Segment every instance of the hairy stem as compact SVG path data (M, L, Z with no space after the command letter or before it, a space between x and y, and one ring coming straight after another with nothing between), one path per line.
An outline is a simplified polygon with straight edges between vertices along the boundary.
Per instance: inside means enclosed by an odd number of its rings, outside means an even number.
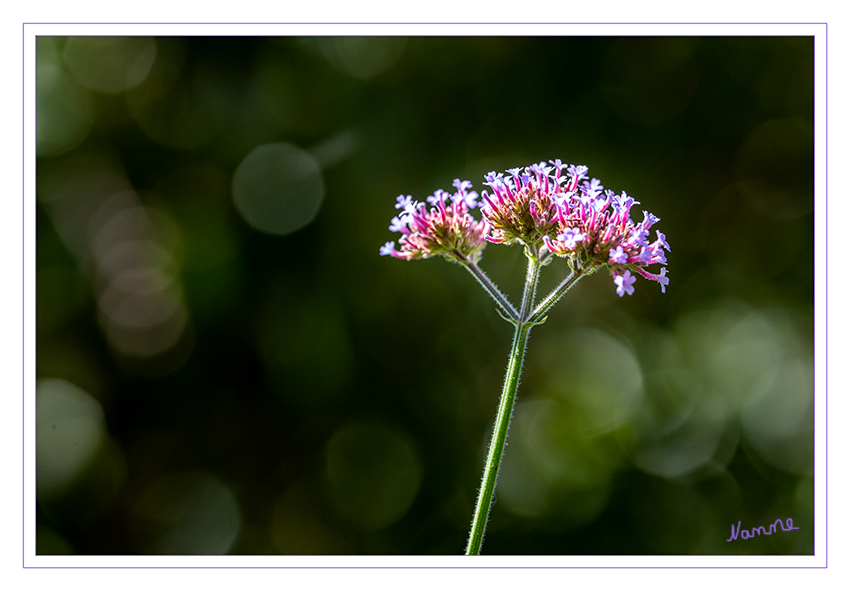
M555 289L542 300L538 304L532 312L528 321L533 324L539 324L548 312L581 278L591 274L598 270L598 267L583 268L579 267L571 272Z
M476 263L458 254L458 259L462 266L469 271L499 305L507 316L514 322L519 321L519 314L513 305L504 294L500 291L496 285Z
M564 279L560 285L556 288L540 302L531 314L530 322L536 323L541 320L561 297L580 279L583 275L579 273L571 273L568 277Z
M526 253L528 259L528 263L526 279L524 287L519 318L518 323L525 323L528 319L529 315L536 293L540 270L542 265L536 256L527 250Z
M528 319L535 294L539 276L540 264L536 257L528 256L528 268L521 307L515 327L514 335L498 411L485 465L478 498L466 550L466 555L476 555L480 552L494 494L500 465L506 441L519 383L528 339L532 325Z

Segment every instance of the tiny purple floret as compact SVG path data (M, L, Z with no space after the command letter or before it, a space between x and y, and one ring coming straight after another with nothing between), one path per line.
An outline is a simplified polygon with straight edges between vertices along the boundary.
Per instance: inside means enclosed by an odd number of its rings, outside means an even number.
M465 192L466 189L471 189L473 186L472 182L468 180L462 180L457 178L452 183L455 188L461 193Z
M443 201L447 193L441 189L437 189L433 195L426 197L426 201L431 205L436 207L439 202Z
M594 198L602 192L604 187L602 185L599 179L594 178L589 182L585 181L583 184L583 188L588 196L590 198Z
M627 255L620 244L616 249L610 249L609 254L610 263L615 264L626 264L627 260Z
M621 297L626 294L631 295L634 293L634 289L633 284L637 281L635 277L631 275L630 271L626 270L623 275L614 275L614 282L617 287L616 292Z
M389 227L389 230L395 232L401 232L406 229L410 220L410 216L407 214L402 214L404 215L392 217L391 224Z
M411 207L413 199L411 195L400 195L397 198L397 203L395 206L396 209L400 209L407 210L410 205Z
M557 239L564 242L565 247L569 249L573 248L581 241L585 238L585 235L576 228L567 228L563 233L557 236Z
M392 255L395 250L395 241L387 241L380 249L380 256Z
M656 230L658 238L658 242L669 252L671 251L669 244L667 243L665 234L661 233L660 231Z
M665 293L666 287L669 283L669 279L666 275L667 267L663 267L660 272L657 279L661 286L662 293Z

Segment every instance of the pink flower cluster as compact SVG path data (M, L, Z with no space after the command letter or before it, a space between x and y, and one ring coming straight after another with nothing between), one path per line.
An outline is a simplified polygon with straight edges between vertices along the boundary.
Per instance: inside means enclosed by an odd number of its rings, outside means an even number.
M635 278L631 272L635 271L643 277L660 283L663 293L669 281L664 267L659 274L650 273L644 267L655 264L667 265L664 249L670 252L670 247L663 232L656 231L657 240L649 243L650 228L660 219L647 211L643 211L644 219L636 224L629 216L632 206L638 203L624 191L618 196L613 191L605 190L597 178L583 182L579 188L578 182L585 177L586 167L570 167L564 192L552 195L556 206L558 231L554 237L548 235L543 237L543 242L549 251L561 257L569 257L583 265L607 265L611 271L618 295L633 294Z
M561 191L560 184L547 173L552 169L544 167L542 163L531 165L523 171L519 168L509 169L506 176L500 173L491 172L485 175L486 184L492 189L492 195L483 190L481 209L483 218L488 220L492 227L492 233L488 240L492 242L509 244L518 241L530 246L537 244L546 236L553 233L557 227L557 216L556 201L552 198Z
M471 181L456 179L453 183L457 190L453 195L439 189L425 200L433 207L427 208L425 204L414 201L411 196L400 195L397 199L396 208L403 211L392 220L389 230L402 233L397 250L394 241L387 242L380 250L380 254L407 260L426 258L436 255L441 255L450 260L477 263L485 246L490 227L487 221L478 221L469 214L469 208L477 206L478 193L466 191L473 186Z
M660 220L644 210L644 219L637 224L630 217L631 208L638 203L624 192L620 196L604 188L598 179L587 180L587 166L563 165L559 159L530 165L524 169L517 168L506 170L507 174L491 172L484 177L491 192L482 191L480 205L483 221L476 221L468 212L477 205L478 193L466 191L473 187L469 181L454 180L457 192L452 195L440 190L426 200L433 206L430 210L408 196L399 196L396 207L404 212L393 219L390 230L402 232L398 251L392 241L381 247L381 254L409 260L440 254L450 259L477 262L486 241L509 244L519 242L542 260L551 254L569 258L576 268L589 269L607 266L611 271L618 295L633 294L635 279L633 272L660 283L663 293L669 281L664 267L657 275L644 269L651 264L668 264L664 252L670 248L663 233L656 231L657 239L649 243L650 228Z

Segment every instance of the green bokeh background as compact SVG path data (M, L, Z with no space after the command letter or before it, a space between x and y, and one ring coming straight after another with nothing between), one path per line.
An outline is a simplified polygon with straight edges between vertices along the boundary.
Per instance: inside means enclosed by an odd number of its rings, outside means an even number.
M38 204L37 209L38 552L90 554L457 554L463 551L512 334L489 298L462 268L437 259L407 263L378 255L399 193L421 200L459 176L481 190L484 173L556 158L583 165L609 189L626 191L657 216L671 247L667 293L640 278L633 296L617 298L611 278L602 272L582 281L532 334L484 554L811 554L813 550L814 43L811 37L54 38L37 39ZM525 261L519 248L489 245L480 264L515 301L521 289ZM799 530L727 543L731 525L765 526L791 517ZM261 173L249 167L249 153L272 143L282 165ZM544 270L543 292L565 276L566 265L559 260ZM258 185L272 191L247 215L238 200L256 197ZM248 189L233 178L244 162Z

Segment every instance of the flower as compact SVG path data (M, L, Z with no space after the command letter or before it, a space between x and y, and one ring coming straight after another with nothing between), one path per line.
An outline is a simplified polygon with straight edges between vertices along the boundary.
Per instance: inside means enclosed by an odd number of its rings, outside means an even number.
M388 255L392 255L395 251L395 241L387 241L380 249L380 255L383 256Z
M647 243L651 227L661 220L648 211L643 211L644 220L636 224L629 216L631 208L639 203L625 192L618 195L604 188L599 180L595 178L578 185L579 180L586 175L586 167L568 166L567 171L568 175L562 197L554 201L557 213L558 230L554 236L544 238L544 246L555 255L570 258L577 267L596 267L607 266L611 272L619 295L633 294L634 272L646 278L661 283L663 293L669 281L663 268L660 275L643 270L647 266L657 264L666 265L667 261L664 250L671 250L663 233L657 231L658 240ZM582 235L582 240L575 240L578 235Z
M618 245L616 249L610 249L609 254L609 262L612 264L625 264L627 260L627 255L623 249L622 245Z
M632 295L634 291L634 287L631 285L635 283L636 279L627 269L622 275L614 274L614 283L617 285L616 292L621 298L624 294Z
M454 179L453 184L457 190L457 191L452 197L453 202L463 199L465 201L467 208L471 209L478 206L477 200L478 194L476 191L467 192L467 189L471 189L473 185L470 181L466 180L462 181L459 179Z
M557 236L557 240L561 241L566 250L572 249L576 248L581 241L585 238L584 234L580 232L578 228L567 228L565 231ZM544 242L548 241L548 237L544 237Z
M400 232L404 231L410 220L412 214L402 214L404 215L392 217L391 224L389 227L389 230L395 232Z
M595 199L599 194L601 194L604 188L600 183L599 179L594 178L589 182L585 181L582 185L583 192L587 197L591 199Z
M397 203L395 206L396 209L402 209L407 211L408 207L413 203L411 194L406 196L402 194L397 197Z
M549 173L558 168L559 160L555 167L546 166L546 163L533 164L523 170L516 168L505 171L511 176L506 177L501 173L490 172L485 177L485 184L489 186L492 192L483 191L481 195L482 203L481 207L482 215L492 226L492 233L487 239L491 242L509 244L518 241L535 250L542 246L543 240L547 235L553 237L558 227L556 200L562 190L560 173L553 177Z
M403 211L391 221L390 230L401 233L398 250L390 242L381 248L381 253L409 260L429 257L438 254L454 260L465 259L477 262L487 241L495 243L522 243L528 252L546 259L546 252L569 259L574 268L592 269L607 266L613 277L618 295L633 294L635 273L659 283L664 294L669 281L664 268L658 273L649 272L646 267L657 264L666 265L670 247L664 234L656 230L657 240L648 243L650 228L661 220L650 212L643 210L643 220L637 224L630 217L631 208L640 203L624 191L619 195L604 187L600 179L588 177L587 166L564 163L559 159L531 164L524 168L510 168L503 173L491 172L485 175L486 190L476 193L471 182L457 178L453 182L455 193L438 190L426 199L430 209L406 195L399 195L395 208ZM468 212L479 206L483 219L479 222Z
M426 204L413 201L411 196L399 196L396 208L404 208L404 212L392 219L389 229L402 234L399 240L399 248L395 249L395 242L387 242L380 250L380 255L388 255L401 259L410 260L440 255L450 260L456 260L478 262L491 227L487 221L478 221L468 211L476 204L477 193L466 191L473 186L471 182L458 179L453 183L458 192L451 194L439 189L425 200L432 206L429 210Z
M662 293L665 293L666 287L669 283L669 279L666 275L667 268L662 268L659 274L653 274L648 272L641 268L636 269L640 274L647 279L659 282L661 285Z

